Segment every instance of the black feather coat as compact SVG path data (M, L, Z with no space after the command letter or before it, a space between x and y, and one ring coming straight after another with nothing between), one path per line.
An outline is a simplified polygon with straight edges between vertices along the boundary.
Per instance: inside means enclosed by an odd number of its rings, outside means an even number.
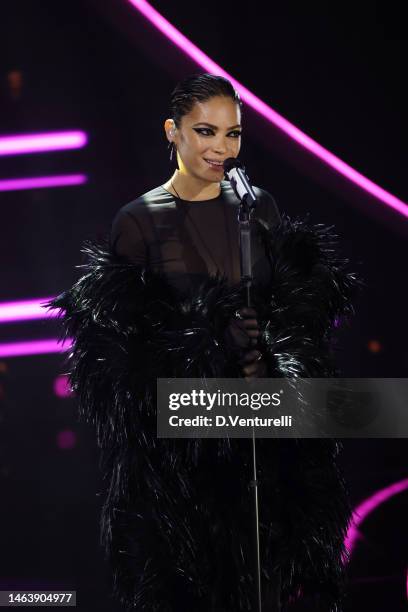
M182 298L160 273L144 269L112 253L107 243L85 242L83 252L89 261L80 267L85 271L74 285L45 306L58 309L63 325L62 337L74 340L67 359L71 387L78 397L80 415L95 426L101 453L106 491L101 519L101 538L112 569L114 594L130 609L153 612L213 611L242 612L256 609L253 603L256 590L253 556L251 465L251 441L246 439L156 439L156 377L239 377L236 359L223 335L231 314L245 303L243 285L228 286L226 278L209 276L199 289ZM327 439L280 440L258 439L261 556L264 611L279 609L280 599L286 611L297 598L313 598L313 610L337 611L341 609L344 555L343 542L350 515L346 492L336 464L339 442ZM334 329L354 312L351 300L361 283L348 269L348 262L337 255L336 237L330 228L284 217L272 231L259 220L256 224L273 272L270 286L253 287L252 300L262 332L259 345L266 358L270 377L324 377L338 375L333 360Z

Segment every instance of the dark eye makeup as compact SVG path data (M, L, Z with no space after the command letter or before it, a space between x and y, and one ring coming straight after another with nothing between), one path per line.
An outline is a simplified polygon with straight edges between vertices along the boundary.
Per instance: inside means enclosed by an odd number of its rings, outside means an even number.
M206 128L202 127L204 128L193 128L195 131L201 135L206 136L210 136L214 135L214 131L210 128ZM233 130L226 135L235 138L239 138L237 137L241 136L242 130Z

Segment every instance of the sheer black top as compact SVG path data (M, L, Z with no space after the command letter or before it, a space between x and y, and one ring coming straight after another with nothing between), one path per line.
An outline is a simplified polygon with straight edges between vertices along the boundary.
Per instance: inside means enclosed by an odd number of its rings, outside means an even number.
M164 273L169 282L183 293L195 288L207 276L219 272L227 277L229 285L240 281L239 232L238 216L239 202L228 181L221 181L221 194L213 199L201 201L183 201L160 186L153 189L120 208L112 223L110 239L111 248L115 254L124 256L132 262ZM253 221L251 219L252 267L254 282L263 284L269 281L269 264L263 252L262 246ZM258 203L254 216L270 226L277 224L281 218L273 197L265 190L255 187Z

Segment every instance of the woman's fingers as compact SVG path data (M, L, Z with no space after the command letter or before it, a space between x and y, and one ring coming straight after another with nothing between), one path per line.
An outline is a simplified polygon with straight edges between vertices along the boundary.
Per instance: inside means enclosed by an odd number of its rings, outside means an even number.
M242 373L245 378L248 379L259 376L264 374L265 369L263 366L262 357L262 353L258 350L251 350L246 352L239 362L242 367Z
M251 337L257 337L255 336L251 336L250 332L253 331L259 335L259 328L257 318L257 313L255 309L248 307L244 307L238 311L243 318L235 319L237 324L240 328L245 330L247 334Z
M264 378L267 374L267 366L265 362L262 358L262 354L258 351L251 351L251 359L255 358L255 360L248 363L243 365L245 366L242 369L242 373L246 381L251 380L255 378ZM255 357L255 352L258 356Z
M257 372L257 364L255 363L256 364L252 364L249 366L245 366L247 367L243 368L243 373L245 377L249 377L254 376Z
M257 313L255 309L251 307L244 307L238 310L238 312L245 318L251 318L249 317L255 318L257 317Z
M264 360L260 359L262 360L258 361L254 364L256 368L255 372L251 371L250 375L246 375L243 371L244 377L244 378L247 382L250 381L254 380L258 378L264 378L268 377L268 371L267 366Z
M235 345L240 348L256 347L258 339L261 334L258 324L257 317L257 313L255 309L250 307L243 307L237 311L230 321L227 330L227 332L232 339ZM238 313L240 316L236 317Z
M242 321L242 326L248 333L252 330L257 330L259 331L258 321L255 319L246 319Z
M257 326L251 327L247 327L243 325L239 325L235 326L240 330L240 333L244 334L249 337L252 338L256 338L259 336L260 332L258 327Z
M248 330L243 326L241 321L234 320L229 327L229 331L236 345L242 348L248 348L248 346L256 342L261 332L257 328Z
M239 362L240 364L244 366L249 364L256 363L261 358L262 354L259 350L251 350L246 352Z
M257 332L259 336L259 328L257 319L234 319L234 322L237 327L242 330L249 335L253 332Z
M257 313L255 309L250 307L243 307L238 311L242 318L242 319L238 318L237 321L245 327L249 329L251 328L258 327L257 317Z

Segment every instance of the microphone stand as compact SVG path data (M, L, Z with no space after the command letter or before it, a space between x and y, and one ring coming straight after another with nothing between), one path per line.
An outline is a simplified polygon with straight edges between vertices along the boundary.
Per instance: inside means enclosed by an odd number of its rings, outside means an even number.
M246 306L251 307L251 296L250 292L252 283L252 270L251 247L250 224L250 217L255 207L256 202L252 201L248 204L248 199L245 195L241 201L238 214L239 230L240 262L241 280L245 282L245 296ZM259 526L258 484L257 476L256 447L255 429L253 425L252 430L252 448L253 480L249 483L253 487L254 499L254 507L256 550L256 566L257 590L258 612L262 612L260 547Z

